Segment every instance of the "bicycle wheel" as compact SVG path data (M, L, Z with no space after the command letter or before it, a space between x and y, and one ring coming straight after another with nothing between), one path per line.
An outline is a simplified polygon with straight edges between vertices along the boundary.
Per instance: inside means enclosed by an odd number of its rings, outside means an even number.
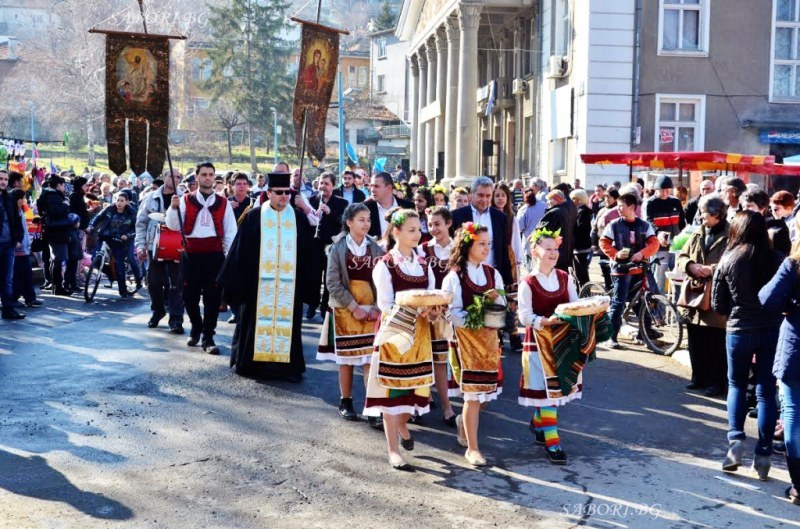
M84 297L86 302L89 303L93 301L103 275L102 272L103 257L98 254L93 260L87 272L84 288Z
M580 289L579 294L579 298L585 298L595 296L602 296L609 295L604 286L598 283L594 282L588 282Z
M678 349L682 339L683 330L681 318L676 306L665 296L652 294L646 297L641 303L639 311L639 323L640 335L649 349L658 354L670 356Z
M127 291L129 295L134 295L138 291L137 284L132 268L130 263L126 260L125 271L125 282Z

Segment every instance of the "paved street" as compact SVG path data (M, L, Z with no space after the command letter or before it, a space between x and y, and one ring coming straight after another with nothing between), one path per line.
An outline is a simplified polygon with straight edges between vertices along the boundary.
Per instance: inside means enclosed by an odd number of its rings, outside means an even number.
M773 457L772 480L762 484L744 471L728 480L717 479L725 444L725 402L684 392L688 371L674 360L640 352L602 351L587 371L585 399L564 407L560 418L563 443L571 459L567 467L550 466L527 429L528 412L516 404L519 356L505 354L506 391L481 422L482 449L494 465L483 471L467 468L453 431L441 423L439 408L426 417L423 425L412 428L417 444L410 461L419 469L413 475L390 470L382 435L362 423L347 423L339 419L336 367L313 360L320 324L303 325L308 370L303 384L267 383L237 377L228 370L228 346L233 327L221 320L219 342L224 355L210 358L160 329L146 329L147 299L123 302L104 289L93 306L79 300L46 297L46 308L29 311L25 321L0 324L0 527L5 528L372 528L594 527L598 528L773 527L800 526L798 510L781 498L789 477L781 457ZM359 388L355 402L363 403L363 388Z

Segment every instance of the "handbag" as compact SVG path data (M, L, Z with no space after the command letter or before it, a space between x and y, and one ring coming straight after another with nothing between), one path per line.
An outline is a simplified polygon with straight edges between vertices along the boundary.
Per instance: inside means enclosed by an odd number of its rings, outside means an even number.
M677 304L680 307L703 311L707 311L711 309L711 282L708 280L701 280L692 278L685 282L681 291Z

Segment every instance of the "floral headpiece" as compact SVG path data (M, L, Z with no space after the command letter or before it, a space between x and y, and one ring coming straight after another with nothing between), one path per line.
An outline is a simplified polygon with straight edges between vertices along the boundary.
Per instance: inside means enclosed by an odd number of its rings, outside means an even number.
M399 210L392 214L391 221L392 225L399 228L405 223L406 217L404 210Z
M441 193L445 195L446 196L447 195L447 191L445 187L444 187L440 184L436 184L431 188L431 192L432 194Z
M482 228L482 225L472 222L468 222L462 225L464 233L464 242L469 243L470 241L474 241L478 239L477 230Z
M400 183L395 183L393 187L394 187L395 190L400 191L406 192L407 190L405 183L399 182Z
M561 232L560 228L556 230L552 231L545 228L539 228L532 233L529 239L531 246L535 246L542 238L550 238L555 240L558 246L560 246L562 241Z

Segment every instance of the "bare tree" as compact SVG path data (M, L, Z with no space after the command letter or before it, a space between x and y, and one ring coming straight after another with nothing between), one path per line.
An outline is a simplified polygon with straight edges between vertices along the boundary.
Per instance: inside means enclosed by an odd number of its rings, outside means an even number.
M233 164L232 147L232 133L233 129L246 123L243 117L233 104L223 99L219 99L214 105L214 112L216 119L219 124L226 132L228 159L229 164Z

